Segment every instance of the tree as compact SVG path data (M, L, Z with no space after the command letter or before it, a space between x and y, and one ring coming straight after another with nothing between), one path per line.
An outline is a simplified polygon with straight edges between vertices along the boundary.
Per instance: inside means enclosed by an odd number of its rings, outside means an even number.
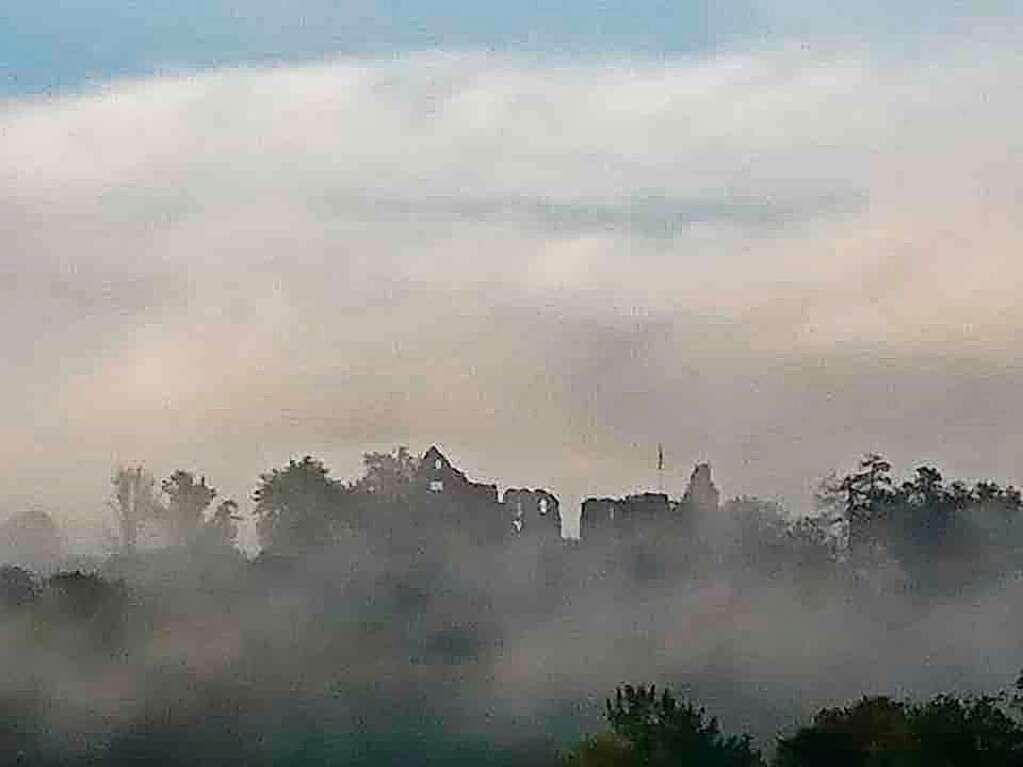
M892 464L878 454L869 452L859 461L859 470L844 477L841 484L847 499L847 509L856 510L864 508L868 509L892 497L893 481L891 477Z
M901 702L888 697L865 697L850 706L823 709L815 715L810 725L801 728L791 737L779 739L775 767L975 767L989 765L1012 767L1023 764L1023 726L1006 711L1004 697L987 696L962 698L950 695L939 695L926 702Z
M419 468L419 460L410 453L407 447L401 446L391 453L371 452L363 454L364 474L353 486L356 490L389 500L406 496L412 487Z
M892 465L879 454L867 453L859 461L858 470L836 479L832 479L823 489L823 495L842 498L844 511L850 518L865 510L869 510L871 505L890 498L892 494L893 482L890 474Z
M186 543L193 540L202 528L206 510L218 494L215 489L207 485L204 476L196 483L194 475L190 472L178 469L161 483L162 490L168 499L164 514L169 529L177 543Z
M955 480L949 486L948 494L950 502L955 510L963 510L973 503L973 497L971 489L965 483L960 480Z
M627 686L616 689L615 698L606 700L606 714L613 736L628 745L626 750L609 744L599 748L599 753L614 752L622 761L588 762L592 764L607 763L655 767L684 764L700 765L704 767L755 767L763 764L760 754L752 747L750 736L725 736L720 730L716 718L708 718L704 709L696 707L688 701L678 699L666 688L659 696L654 686ZM593 755L599 744L585 745L579 753Z
M238 512L238 503L230 498L222 501L216 508L210 519L205 524L205 528L217 543L232 547L237 543L238 523L243 519Z
M1023 727L1003 709L1001 698L990 696L963 699L949 695L940 695L925 703L912 705L907 714L919 755L916 763L944 767L973 767L977 765L1023 765Z
M973 491L973 497L976 502L980 504L990 504L999 500L1001 496L1001 489L997 483L990 481L978 481L975 485Z
M572 750L562 755L560 760L563 767L622 767L635 764L635 756L629 742L620 737L611 733L602 733L595 736L587 737Z
M342 492L340 484L329 477L329 471L320 461L307 456L297 461L292 459L287 466L261 475L259 485L253 493L260 545L266 550L286 554L295 554L315 548L331 541L336 533Z
M949 505L950 499L948 494L943 485L943 478L939 470L926 466L921 466L916 469L914 480L903 483L902 490L906 500L913 504L936 510L940 510Z
M931 561L936 554L945 550L954 534L954 521L950 514L956 510L956 503L950 489L946 489L942 475L936 468L925 466L916 467L914 478L901 484L899 499L903 506L898 525L890 532L896 539L894 548L899 550L898 555L905 566L912 563L919 564Z
M834 519L822 516L806 516L797 518L786 526L786 538L788 553L793 563L798 567L813 570L823 570L840 558L841 534L835 530L839 522Z
M1023 510L1023 493L1018 489L1010 485L1003 489L1002 501L1006 508L1011 511L1018 511Z
M1023 496L1017 488L986 480L969 485L959 479L948 483L936 467L919 465L911 478L896 488L891 477L891 464L878 454L865 454L856 471L839 478L832 476L824 481L818 500L826 507L838 511L846 523L850 560L860 569L897 563L899 577L914 589L964 585L964 579L983 580L1018 568L1020 554L1018 528L1023 522Z
M883 519L898 496L894 491L890 463L879 454L868 453L859 461L858 470L829 482L822 487L821 495L824 500L840 505L848 526L849 544L851 549L856 549L866 542L876 542L877 532L874 524Z
M38 596L39 588L35 577L31 572L21 567L5 565L0 567L0 606L11 608L23 607L35 601Z
M135 599L123 581L109 581L95 573L76 570L55 573L44 581L41 602L43 624L53 632L50 636L65 643L65 651L98 650L103 652L122 651L132 623L131 618Z
M887 697L865 697L847 708L824 708L814 716L811 725L799 729L792 737L779 739L775 763L776 767L872 767L909 765L913 750L913 740L907 717L906 705Z
M155 516L160 508L155 493L155 479L142 466L128 467L121 466L115 469L111 479L114 490L113 498L109 504L114 513L118 523L119 543L122 550L129 551L135 548L140 528L146 519Z
M978 481L969 493L972 505L976 505L991 509L1012 512L1020 511L1023 506L1023 500L1019 490L1010 485L1004 488L992 481Z

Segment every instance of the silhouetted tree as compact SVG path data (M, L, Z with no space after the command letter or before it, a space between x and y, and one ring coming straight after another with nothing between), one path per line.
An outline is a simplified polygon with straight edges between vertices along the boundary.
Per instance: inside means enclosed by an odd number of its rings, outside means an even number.
M29 571L20 566L0 566L0 606L11 608L25 607L35 601L38 595L38 584L34 575Z
M158 511L159 506L155 493L155 479L141 466L119 467L114 471L111 481L114 488L114 494L110 506L114 512L118 523L119 541L122 550L130 551L136 547L140 527L146 519L152 517Z
M904 499L914 505L927 507L934 510L944 509L950 502L949 496L944 487L942 474L936 468L925 466L916 468L914 479L903 483L902 489Z
M389 500L405 496L411 489L419 467L419 460L409 452L408 448L401 446L391 453L371 452L363 455L364 474L354 485L354 489Z
M107 653L122 650L127 636L132 629L131 594L122 581L109 581L94 573L78 571L58 572L43 582L39 604L41 619L40 626L46 627L45 636L66 654L89 652Z
M229 546L233 546L237 543L238 525L242 518L238 511L238 503L230 498L220 502L209 519L205 524L205 528L215 542Z
M841 541L835 529L837 524L836 520L822 516L800 517L786 526L787 552L792 564L799 568L807 578L814 579L813 571L819 571L828 567L838 560Z
M978 481L969 492L969 503L990 510L999 510L1007 512L1019 512L1023 506L1023 500L1019 491L1011 485L1003 488L998 483L991 481Z
M891 475L892 465L880 455L868 452L859 462L859 470L843 477L841 488L846 494L846 509L852 513L862 509L870 509L891 498L893 494L893 481Z
M679 700L667 689L658 694L654 686L627 686L616 689L614 698L606 701L606 715L613 736L587 740L565 758L565 763L576 765L610 765L656 767L685 764L713 767L756 767L763 764L760 754L752 746L749 736L726 736L720 730L716 718L708 718L705 711L684 700Z
M838 510L847 523L849 552L860 571L890 561L898 565L904 585L917 590L959 588L970 582L979 583L1019 568L1021 551L1019 526L1023 524L1023 495L1011 485L1004 487L987 479L970 485L958 479L947 484L939 469L929 466L916 467L913 477L896 487L891 477L891 464L878 454L866 454L855 472L826 480L819 498L823 505Z
M161 482L162 492L167 496L167 503L163 513L167 525L176 542L185 543L195 539L203 524L205 513L217 494L215 489L207 485L204 476L197 483L192 472L177 470Z
M78 570L57 573L45 580L44 587L46 598L64 615L80 619L91 618L104 609L120 610L127 598L127 591L122 583L109 581L96 574Z
M951 503L954 509L959 510L967 508L973 501L972 491L965 483L960 480L955 480L949 485L948 494Z
M595 736L591 736L586 738L572 750L562 755L561 760L562 767L623 767L637 763L636 758L629 742L613 733L602 733Z
M887 765L910 765L913 748L912 734L907 720L905 704L887 697L865 697L849 707L823 709L814 716L812 724L799 730L792 737L780 739L775 760L776 767L869 767Z
M848 527L849 549L855 552L867 543L876 543L879 536L878 522L883 519L888 508L897 499L891 475L891 464L879 454L867 453L859 462L858 470L831 481L822 488L821 496L840 506Z
M1018 721L1008 714L1003 698L990 696L960 698L949 695L941 695L922 703L896 701L888 697L865 697L851 706L824 709L815 715L811 724L800 729L790 737L779 739L775 767L930 767L976 767L981 766L1014 767L1023 764L1023 729Z
M1018 721L1007 713L1000 698L992 696L962 699L951 695L940 695L927 702L910 706L907 713L917 752L917 764L941 767L974 767L978 765L996 765L1017 766L1023 764L1023 729Z
M889 516L897 515L898 519L890 519L888 548L904 565L929 561L949 547L952 530L952 514L957 508L950 491L945 487L943 475L935 467L921 466L916 469L912 479L902 483L889 509Z
M329 471L320 461L307 456L300 460L291 460L287 466L261 475L259 485L253 493L259 538L262 547L267 551L286 554L296 554L329 543L336 533L343 488L329 477Z

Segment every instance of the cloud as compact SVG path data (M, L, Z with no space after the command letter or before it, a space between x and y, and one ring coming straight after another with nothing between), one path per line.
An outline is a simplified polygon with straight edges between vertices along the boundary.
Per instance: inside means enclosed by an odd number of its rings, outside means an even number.
M924 385L955 409L981 373L959 359L1002 370L1011 364L1020 316L1020 158L1019 55L995 35L960 39L921 58L882 56L857 47L820 53L800 45L686 59L568 62L499 55L430 53L389 60L341 59L303 66L225 69L187 76L113 82L75 97L8 100L0 112L0 221L5 226L3 335L8 385L0 412L11 433L29 433L64 466L86 453L102 462L129 452L154 462L201 461L240 493L266 462L309 450L335 451L345 466L367 442L450 443L474 471L505 481L546 483L571 494L646 483L645 445L667 442L683 475L688 461L711 456L735 492L761 490L798 497L806 478L883 436L909 451L936 434L924 415L903 404L871 433L857 407L875 384L848 362L865 354L889 386L918 385L920 360L947 360ZM992 413L1009 395L1008 384L986 403ZM918 440L898 438L899 429L921 431Z

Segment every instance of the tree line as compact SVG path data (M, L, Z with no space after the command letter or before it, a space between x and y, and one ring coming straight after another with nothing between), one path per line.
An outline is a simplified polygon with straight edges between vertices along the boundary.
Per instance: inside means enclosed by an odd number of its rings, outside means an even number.
M119 547L124 551L134 550L138 543L141 529L147 525L155 525L173 544L188 544L206 540L232 546L237 542L238 523L242 520L237 502L229 498L222 499L211 511L212 502L219 496L216 489L207 484L205 476L197 478L193 472L177 469L160 482L158 492L154 477L141 466L117 468L112 475L113 495L109 503L117 522Z
M745 566L755 578L787 572L804 582L851 572L870 572L891 561L899 565L901 574L918 585L939 583L956 588L975 578L990 580L1023 571L1023 496L1017 488L988 480L972 482L946 479L938 469L922 464L904 481L897 480L889 460L870 452L849 472L821 482L817 515L791 518L778 503L745 496L726 501L717 514L695 520L709 529L685 528L613 549L616 565L628 571L631 558L645 565L661 556L664 566L651 572L685 574L681 568L714 563L733 572ZM251 494L251 512L263 556L302 557L359 534L378 539L382 531L396 537L417 524L429 527L426 533L435 539L458 533L449 519L439 522L424 512L416 479L420 460L403 446L392 451L365 453L361 475L349 481L334 478L324 462L308 455L261 474ZM204 475L178 468L159 482L142 465L115 469L109 503L117 521L117 551L122 554L136 552L142 530L158 531L158 543L237 554L239 526L244 518L237 500L222 497ZM583 571L587 560L585 552L569 554Z
M780 531L794 545L817 552L814 556L837 559L847 555L860 559L880 550L905 561L926 554L968 554L985 525L989 533L987 543L997 543L999 527L1023 519L1023 495L1018 488L985 479L971 483L947 479L933 466L919 465L905 481L896 480L891 463L881 455L868 452L848 474L827 477L820 485L817 514L791 519L778 504L749 497L733 498L721 509L744 525L744 534L769 538ZM336 480L321 460L307 456L261 474L252 495L252 513L262 550L294 554L314 549L344 536L347 531L372 526L374 515L410 510L416 501L413 491L419 459L402 446L390 452L364 453L362 474L351 481ZM114 491L110 505L116 516L119 547L128 552L136 547L142 527L154 527L171 543L186 543L204 540L234 546L242 518L238 502L229 498L219 499L216 489L191 471L178 469L158 483L141 465L116 469L112 479Z
M334 479L322 461L309 456L290 460L287 465L262 474L251 496L254 503L252 511L262 548L267 551L297 553L325 545L354 523L367 499L379 505L408 500L419 460L403 446L391 452L368 452L363 455L363 474L351 483ZM239 502L226 497L213 506L219 492L204 477L180 468L158 483L143 466L117 467L112 476L113 493L109 505L116 517L118 546L123 552L136 549L142 528L153 527L172 544L192 544L205 540L235 546L241 520Z
M606 703L607 731L587 738L560 756L561 767L782 767L1014 767L1023 764L1023 730L1021 682L1017 681L1015 690L986 695L940 694L926 700L902 700L887 696L865 696L847 705L823 708L791 734L779 735L770 761L754 746L750 735L724 734L717 719L695 704L667 688L659 693L654 685L624 685Z

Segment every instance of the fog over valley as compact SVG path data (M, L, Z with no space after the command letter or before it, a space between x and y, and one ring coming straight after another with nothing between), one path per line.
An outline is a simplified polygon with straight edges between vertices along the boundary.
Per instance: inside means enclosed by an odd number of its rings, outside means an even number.
M78 6L43 0L0 17L0 126L0 489L0 764L39 765L180 764L545 765L567 767L1013 767L1023 764L1023 410L1019 406L1023 369L1023 121L1020 8L1004 0L850 6L773 1L667 4L651 0L474 5L454 0L365 3L184 2L160 8L109 0Z

